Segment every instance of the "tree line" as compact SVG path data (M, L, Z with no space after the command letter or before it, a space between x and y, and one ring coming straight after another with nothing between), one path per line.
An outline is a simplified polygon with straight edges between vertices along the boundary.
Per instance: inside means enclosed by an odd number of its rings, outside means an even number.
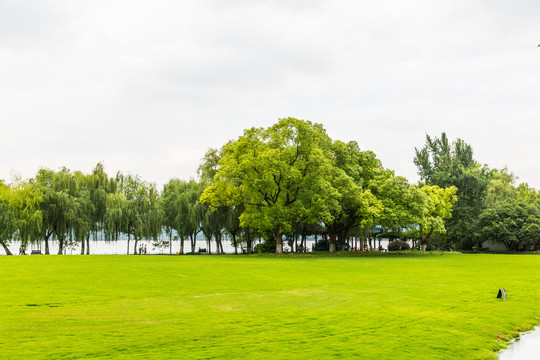
M80 244L81 254L90 254L90 238L112 241L128 237L126 253L136 253L139 240L151 240L165 246L173 253L173 243L178 242L180 254L195 253L197 235L204 234L209 252L213 244L217 253L223 253L223 241L230 241L237 254L239 246L252 253L255 239L264 239L258 250L281 253L288 244L293 251L306 251L307 236L315 236L318 250L339 251L376 247L376 241L382 238L403 240L420 249L480 249L484 241L501 242L511 251L537 248L540 235L539 192L525 184L516 185L516 177L506 169L491 169L474 160L472 147L459 139L451 143L444 133L438 139L427 136L424 146L416 149L414 159L421 181L415 184L385 168L373 152L361 150L357 142L332 141L321 124L286 117L270 127L246 129L242 135L218 149L209 149L199 167L197 180L172 179L160 189L136 175L119 173L109 178L101 162L88 174L63 168L57 171L41 168L34 178L26 180L17 179L10 183L0 182L0 243L7 254L11 254L8 245L17 239L25 246L44 241L46 254L50 254L50 241L57 242L60 255L66 246Z

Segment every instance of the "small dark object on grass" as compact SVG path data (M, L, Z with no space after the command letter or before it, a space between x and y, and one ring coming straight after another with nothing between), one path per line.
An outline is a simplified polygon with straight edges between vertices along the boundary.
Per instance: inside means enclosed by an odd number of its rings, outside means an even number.
M503 289L499 289L497 297L498 299L500 298L504 300L507 300L508 298L507 293L505 288L501 288Z

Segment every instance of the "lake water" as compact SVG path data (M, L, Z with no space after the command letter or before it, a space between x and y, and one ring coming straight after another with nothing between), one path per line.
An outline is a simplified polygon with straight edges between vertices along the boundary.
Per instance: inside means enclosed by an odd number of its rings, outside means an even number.
M534 330L530 332L526 333L521 336L519 340L512 343L504 350L499 354L499 360L536 360L540 359L540 326Z
M114 242L96 241L90 240L90 253L101 255L114 255L116 254L123 255L127 253L128 240L119 240ZM147 249L147 254L169 254L169 247L161 248L157 248L152 245L152 241L138 241L137 249L140 243L146 245ZM77 255L81 252L80 243L66 248L65 255ZM43 254L45 250L44 242L27 247L26 252L28 254L34 249L41 249ZM234 248L229 241L223 241L224 252L234 254ZM10 251L15 255L19 254L19 250L20 242L13 242L9 247ZM55 240L54 242L49 242L49 249L51 254L58 254L58 245ZM206 241L197 239L195 248L196 252L200 248L208 248ZM180 251L180 241L173 241L173 254ZM184 242L184 252L188 252L192 249L189 240ZM133 254L133 248L135 243L132 239L129 244L129 252ZM211 242L211 251L215 254L216 248L215 242ZM4 249L0 247L0 254L5 255ZM239 246L238 251L242 252Z
M127 251L127 240L119 240L115 242L95 241L90 240L90 254L110 255L117 254L124 255ZM147 254L169 254L169 247L161 248L157 248L152 245L152 241L139 241L139 244L145 244L147 248ZM80 254L80 243L65 249L65 255L76 255ZM224 252L228 254L234 254L234 248L229 240L224 240L223 243ZM8 247L14 256L19 254L19 250L20 242L14 242ZM44 242L27 247L26 254L30 254L32 249L40 249L44 254ZM196 252L200 248L209 248L205 240L197 239L195 248ZM49 243L49 249L51 254L57 254L58 250L58 243L54 241ZM173 255L180 250L180 241L173 241ZM189 252L191 248L189 240L184 242L184 252ZM307 248L311 249L314 242L314 239L307 239ZM216 246L215 242L211 242L211 249L212 253L216 253ZM134 240L130 241L130 253L133 253ZM381 243L386 250L388 242L383 240ZM4 249L0 246L0 255L5 255ZM238 246L238 252L241 253L241 248ZM290 247L284 244L284 248L290 248ZM259 242L256 240L253 246Z

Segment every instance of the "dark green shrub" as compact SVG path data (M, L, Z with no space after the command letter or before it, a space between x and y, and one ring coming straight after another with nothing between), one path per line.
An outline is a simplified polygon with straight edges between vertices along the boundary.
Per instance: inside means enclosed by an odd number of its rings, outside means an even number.
M410 245L406 242L399 239L397 239L390 242L389 242L388 246L388 250L391 251L410 250Z
M330 243L328 239L320 239L322 240L318 240L316 244L314 246L314 251L329 251L329 243Z
M254 249L254 253L275 253L276 251L276 244L275 239L271 236L266 237L265 235L263 243L257 244L256 244Z

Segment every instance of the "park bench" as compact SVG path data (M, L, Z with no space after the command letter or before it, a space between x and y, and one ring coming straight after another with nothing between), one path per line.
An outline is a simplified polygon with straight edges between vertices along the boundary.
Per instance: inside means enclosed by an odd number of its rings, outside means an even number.
M31 253L31 255L40 255L42 254L41 251L42 250L32 250Z
M198 253L199 251L199 255L200 254L206 253L206 248L199 248Z

